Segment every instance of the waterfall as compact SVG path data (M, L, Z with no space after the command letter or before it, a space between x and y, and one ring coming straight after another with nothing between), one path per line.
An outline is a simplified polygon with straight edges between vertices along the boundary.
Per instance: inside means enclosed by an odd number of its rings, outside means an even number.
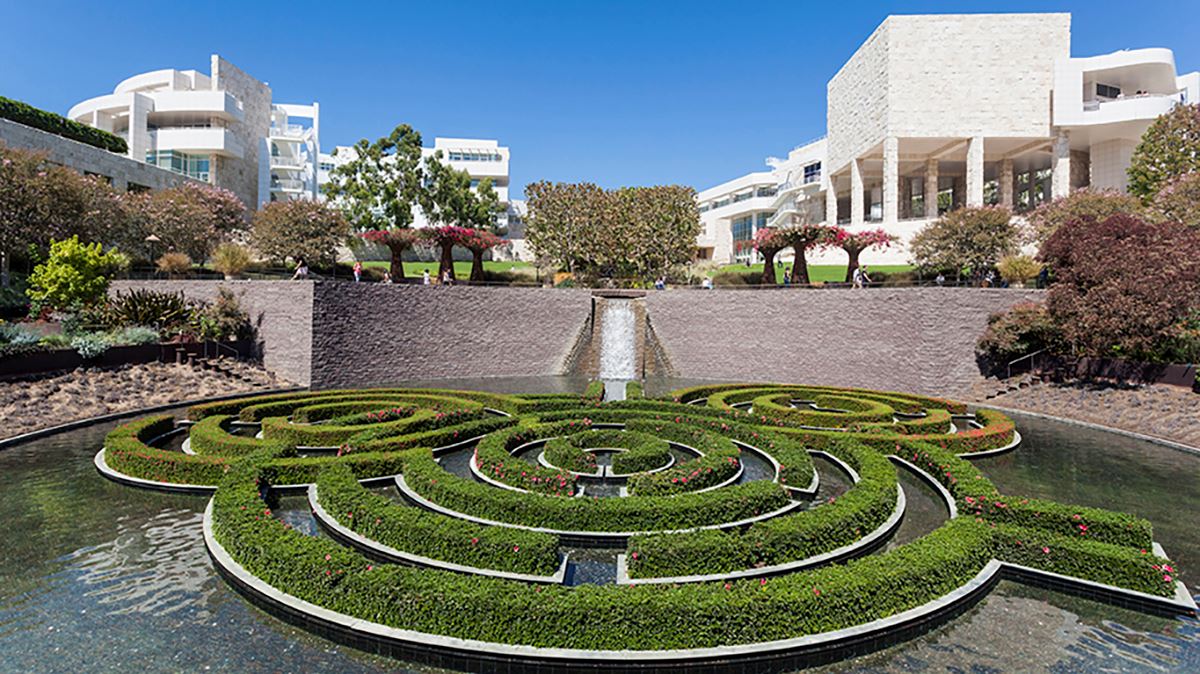
M625 393L625 382L637 378L635 318L631 300L623 299L607 299L604 303L604 307L600 322L599 378L605 383L605 400L623 400Z

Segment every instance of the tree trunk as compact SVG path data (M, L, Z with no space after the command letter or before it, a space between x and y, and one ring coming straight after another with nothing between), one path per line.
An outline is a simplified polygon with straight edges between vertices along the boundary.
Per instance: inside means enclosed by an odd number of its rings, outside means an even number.
M859 260L861 249L851 248L844 248L849 257L849 260L844 283L852 283L854 271L860 266Z
M406 247L393 246L389 246L390 254L390 262L389 273L393 280L404 279L404 270L403 266L402 255Z
M762 276L760 282L763 285L768 285L772 286L776 285L776 280L774 258L778 251L769 249L759 250L764 259L764 264Z
M438 274L440 279L444 279L448 270L450 279L455 280L454 263L452 253L453 243L443 243L441 246L441 251Z
M0 287L7 288L10 286L10 257L7 251L0 251Z
M474 283L482 283L484 280L484 273L483 260L484 250L472 250L472 254L473 258L471 271L469 280Z
M810 282L805 255L805 246L801 247L794 247L795 252L791 275L791 283L794 285L808 285Z

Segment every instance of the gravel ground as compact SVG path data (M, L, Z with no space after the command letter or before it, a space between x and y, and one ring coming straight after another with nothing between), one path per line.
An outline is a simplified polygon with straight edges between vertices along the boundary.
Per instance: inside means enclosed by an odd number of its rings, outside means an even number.
M1120 387L1105 384L1068 382L1040 384L1008 393L983 402L1104 425L1163 438L1200 448L1200 395L1178 387L1155 385L1135 387Z
M141 364L112 369L82 368L62 375L41 379L0 382L0 439L84 418L145 407L249 391L291 386L257 365L234 361L224 361L222 365L230 372L203 369L194 366L159 363Z

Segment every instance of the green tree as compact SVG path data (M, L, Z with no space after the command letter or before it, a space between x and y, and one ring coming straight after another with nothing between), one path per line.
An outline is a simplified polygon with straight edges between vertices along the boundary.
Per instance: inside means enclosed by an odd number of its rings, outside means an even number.
M335 168L325 189L326 193L344 212L352 227L360 233L383 232L363 237L388 246L391 254L390 274L394 278L402 278L404 274L402 254L416 242L413 236L406 234L390 234L396 230L408 230L413 223L413 206L419 204L422 197L424 174L421 164L421 135L407 124L400 124L389 135L372 142L362 139L353 148L354 155L351 160Z
M440 225L443 231L431 233L433 244L440 249L439 278L448 273L454 279L452 249L454 245L464 245L469 240L474 240L469 233L460 232L453 228L496 232L495 218L501 209L498 197L489 178L481 180L477 186L472 187L472 179L468 172L456 169L441 161L442 153L438 151L426 159L425 166L426 179L421 194L421 208L431 222ZM482 280L482 256L486 248L476 247L471 249L478 262L481 278L471 280Z
M1011 212L1005 208L990 206L986 207L965 207L950 212L926 226L915 235L910 243L910 250L915 264L926 269L953 269L959 271L966 267L978 269L994 266L1001 257L1016 251L1020 233L1012 221Z
M540 181L526 186L527 207L526 228L526 241L535 254L568 271L573 273L594 256L596 235L605 217L607 195L604 190L592 183L555 183Z
M346 239L350 232L349 224L340 211L322 202L307 199L271 202L255 213L252 222L251 243L261 254L273 260L283 261L287 257L306 260L311 264L329 265L334 262L337 245Z
M621 276L644 279L664 274L673 266L688 263L695 257L695 241L701 230L695 190L685 186L665 185L661 186L620 188L608 194L608 207L604 212L607 217L602 220L598 245L593 254L595 262L612 269Z
M27 292L36 307L54 309L74 309L94 304L104 297L108 287L110 275L128 264L128 259L115 250L105 252L99 243L82 243L76 235L68 239L52 242L48 259L35 268L29 279L30 286Z
M1146 210L1138 198L1113 190L1080 189L1046 203L1040 205L1025 216L1030 230L1026 234L1027 240L1040 246L1060 227L1066 223L1083 218L1102 221L1114 215L1124 214L1142 217Z
M1168 183L1181 176L1200 169L1200 104L1183 104L1175 106L1170 112L1158 117L1147 130L1132 155L1129 170L1129 191L1147 203Z

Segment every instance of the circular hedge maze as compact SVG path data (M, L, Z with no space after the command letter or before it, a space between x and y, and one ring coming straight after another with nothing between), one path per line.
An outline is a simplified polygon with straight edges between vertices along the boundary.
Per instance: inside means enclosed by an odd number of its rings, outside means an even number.
M204 518L206 544L217 568L234 587L279 617L362 648L461 669L590 667L620 670L690 667L773 670L840 658L914 635L965 609L1002 578L1039 583L1162 614L1196 609L1144 520L1126 514L1000 493L969 459L1013 449L1021 441L1010 418L943 399L831 387L743 384L683 388L667 398L602 403L594 386L585 395L506 395L467 391L411 389L346 390L262 396L193 406L185 423L166 415L140 419L113 430L95 461L104 475L130 485L213 494ZM910 541L895 541L907 504L900 470L925 481L945 502L946 519ZM323 535L301 532L282 521L272 508L288 492L304 494Z

